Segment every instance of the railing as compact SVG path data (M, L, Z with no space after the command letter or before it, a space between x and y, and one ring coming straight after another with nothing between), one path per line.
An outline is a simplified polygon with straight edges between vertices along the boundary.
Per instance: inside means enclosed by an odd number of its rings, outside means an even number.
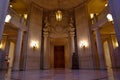
M91 24L93 25L91 25L93 29L97 26L101 27L105 22L106 24L107 19L106 16L110 11L109 7L108 6L104 8L97 16L92 19L91 20Z
M26 21L23 16L21 16L15 12L12 8L8 8L8 14L12 16L11 17L10 24L11 22L14 26L15 24L15 27L20 28L25 28L26 26Z

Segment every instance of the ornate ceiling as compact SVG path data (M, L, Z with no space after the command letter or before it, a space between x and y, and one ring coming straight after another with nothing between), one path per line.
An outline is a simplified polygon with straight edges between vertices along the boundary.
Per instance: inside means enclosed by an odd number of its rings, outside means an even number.
M30 2L34 2L40 6L41 7L48 9L57 9L55 8L67 9L75 7L86 1L89 1L87 0L23 0L24 2L29 4Z
M73 8L78 6L79 5L80 5L85 2L89 1L88 6L88 10L89 14L92 13L98 13L102 11L105 6L105 4L106 4L108 0L10 0L13 7L12 8L19 14L24 14L28 13L28 10L31 2L33 2L41 7L46 9L50 9L52 10L60 8L60 9L64 9L64 10ZM104 29L103 27L100 31L101 31L101 34L107 34L105 33L109 34L107 33L113 34L114 32L113 25L107 23L107 24L104 25ZM6 28L5 27L5 31L4 33L8 32L8 34L9 32L11 37L12 36L16 36L13 34L11 34L11 32L7 31L10 29ZM12 31L16 34L16 32L14 32L15 30Z
M15 12L21 13L19 14L23 13L27 13L27 9L29 8L31 2L33 2L43 8L48 9L52 9L52 10L60 8L61 9L66 9L64 10L69 9L79 6L78 5L84 4L82 3L86 2L90 2L88 4L88 9L89 13L99 13L104 7L105 3L107 3L107 0L10 0L12 5L13 5L13 9L17 11Z
M58 9L64 9L64 10L73 8L78 6L79 5L80 5L85 2L90 1L88 0L10 0L11 4L13 5L13 9L15 10L19 13L27 13L27 9L28 9L31 2L32 2L38 5L43 8L53 10L60 8Z

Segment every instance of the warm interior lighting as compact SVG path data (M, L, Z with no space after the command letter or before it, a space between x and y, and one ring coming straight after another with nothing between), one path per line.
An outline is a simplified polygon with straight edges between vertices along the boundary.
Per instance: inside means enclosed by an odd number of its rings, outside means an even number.
M57 21L61 21L62 19L62 13L59 9L56 13L56 19Z
M32 41L31 43L31 47L34 49L38 48L38 42L36 41Z
M80 48L84 48L88 46L88 43L85 41L81 41L80 44Z
M10 7L12 8L13 7L10 3Z
M118 42L115 42L115 46L116 48L119 47L118 44Z
M112 40L113 48L116 49L119 47L119 46L116 36L112 36Z
M28 15L26 14L24 14L24 19L27 19Z
M0 42L0 48L1 50L3 46Z
M110 20L110 22L113 21L113 18L111 14L107 14L107 16L106 16L109 22Z
M94 14L92 12L90 15L91 20L92 19L94 18Z
M10 22L11 18L11 16L10 15L6 15L5 21L6 23Z
M105 6L106 8L108 5L108 3L106 3Z

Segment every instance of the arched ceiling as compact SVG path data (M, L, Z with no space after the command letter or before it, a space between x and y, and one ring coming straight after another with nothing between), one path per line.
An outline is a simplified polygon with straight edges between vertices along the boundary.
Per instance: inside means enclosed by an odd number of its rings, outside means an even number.
M21 13L27 13L27 9L28 9L31 2L33 2L40 6L41 7L47 9L52 9L52 10L60 8L58 9L70 9L78 6L79 5L80 5L85 2L89 1L88 5L88 9L89 13L97 13L101 12L101 11L104 7L105 3L109 0L10 0L12 5L13 5L13 8L16 12Z
M88 6L88 10L89 14L94 13L98 13L102 11L104 9L105 5L108 1L109 0L10 0L10 5L11 3L13 7L12 8L19 14L25 14L27 13L27 9L29 8L31 2L33 2L40 6L41 7L48 9L53 9L51 10L60 8L63 9L69 9L75 7L76 7L81 4L87 1L89 1ZM112 24L110 23L106 23L106 24L102 26L105 28L101 28L100 32L102 33L100 34L114 34L115 32ZM12 32L14 33L17 34L16 32L10 30L10 32L8 28L5 28L4 34L9 33L12 37L15 35L10 33Z
M53 10L60 9L64 9L64 10L73 8L85 2L90 1L88 0L10 0L10 4L14 7L11 7L19 14L23 14L27 13L27 12L29 8L31 3L34 3L41 7L45 9Z
M30 2L34 2L40 6L41 7L48 9L59 9L57 8L63 9L67 9L75 7L80 4L84 2L85 1L89 1L87 0L23 0L24 2L29 4Z
M88 0L10 0L10 5L11 3L13 7L12 8L17 12L21 14L26 13L27 13L27 10L32 2L43 8L51 10L60 9L64 9L64 10L73 8L85 2L90 1Z
M90 0L88 4L88 12L91 13L100 13L104 8L106 3L108 3L108 0Z

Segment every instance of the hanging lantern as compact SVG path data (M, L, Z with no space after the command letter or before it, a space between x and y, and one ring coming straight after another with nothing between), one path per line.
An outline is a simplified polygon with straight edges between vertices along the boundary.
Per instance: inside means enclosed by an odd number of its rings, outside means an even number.
M62 13L59 9L56 13L56 19L57 21L61 21L62 19Z

